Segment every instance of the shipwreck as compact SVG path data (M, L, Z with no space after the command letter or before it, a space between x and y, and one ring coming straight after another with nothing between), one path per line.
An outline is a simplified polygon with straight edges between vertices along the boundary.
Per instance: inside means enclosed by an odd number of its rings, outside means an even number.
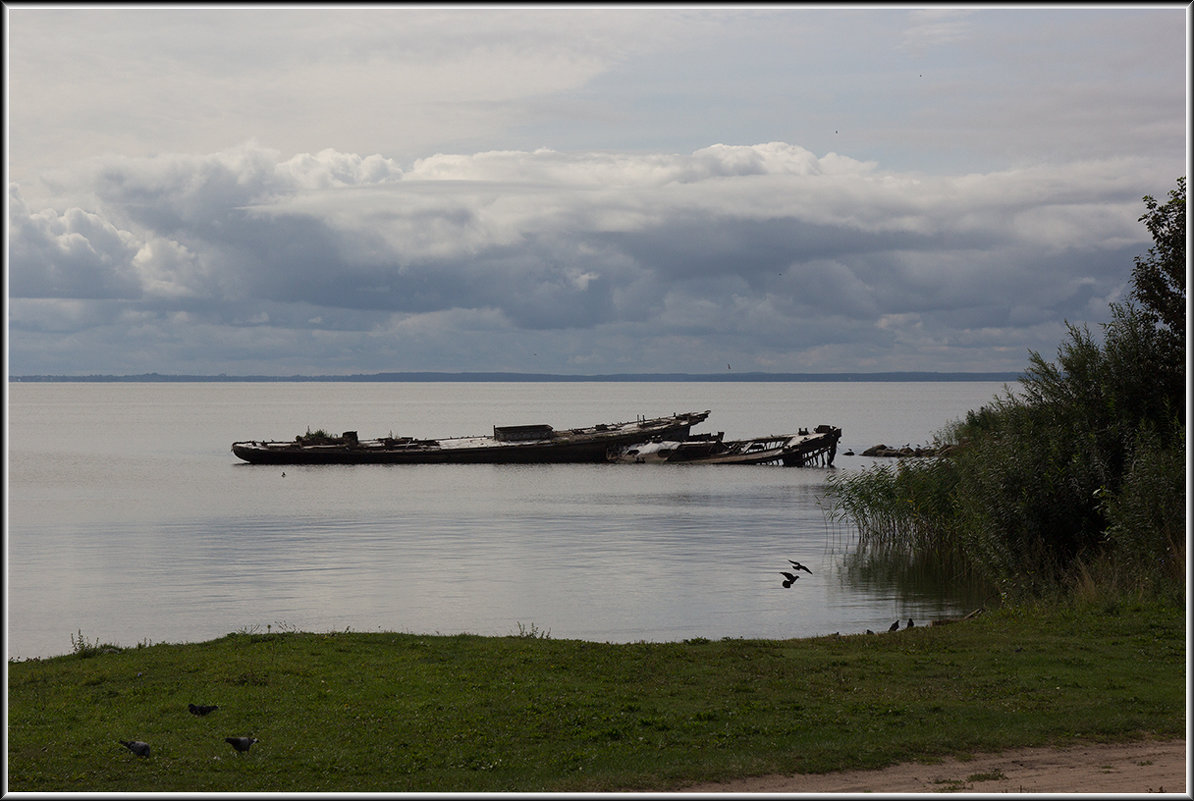
M724 433L692 435L691 428L707 420L709 410L560 430L544 424L494 427L492 434L434 439L393 436L364 440L351 430L334 437L321 431L298 436L289 441L241 441L232 443L232 453L250 464L289 465L371 464L566 463L636 463L779 464L787 466L832 465L841 430L832 426L820 425L812 433L802 428L795 434L774 435L745 440L725 440Z
M648 442L630 445L611 455L611 461L640 464L660 463L739 464L745 465L776 464L799 467L812 466L832 466L842 429L827 425L819 425L811 432L801 429L795 434L773 435L740 440L724 440L724 431L713 435L692 435L683 439L674 440L658 437Z
M610 453L628 445L658 437L681 439L687 438L692 427L704 421L711 412L707 410L633 421L560 430L547 425L494 426L492 435L428 439L397 437L361 440L355 431L348 431L337 437L300 435L291 441L242 441L232 443L232 452L239 458L250 463L279 465L298 464L541 463L607 462Z

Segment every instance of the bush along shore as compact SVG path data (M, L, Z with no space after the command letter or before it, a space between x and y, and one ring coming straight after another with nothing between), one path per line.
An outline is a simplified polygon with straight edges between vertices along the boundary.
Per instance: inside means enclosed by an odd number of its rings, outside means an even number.
M878 559L930 560L948 566L953 573L994 586L1005 601L1019 602L1069 594L1143 593L1183 605L1186 591L1185 179L1180 177L1166 204L1146 196L1143 221L1154 238L1154 247L1136 260L1128 303L1113 303L1100 339L1084 327L1068 324L1069 339L1059 347L1056 364L1031 351L1021 386L944 429L932 451L893 455L924 456L829 476L830 515L858 529L861 550Z
M1025 746L1183 736L1185 728L1185 635L1182 609L1169 605L1125 600L999 609L953 625L800 640L692 640L674 643L607 644L553 639L533 627L509 638L381 633L238 632L210 642L121 648L78 640L73 655L9 663L8 789L15 791L386 792L664 791L696 783L772 773L815 773ZM248 752L235 751L228 738L256 737ZM146 743L149 756L139 756L119 741ZM217 707L200 716L191 705Z

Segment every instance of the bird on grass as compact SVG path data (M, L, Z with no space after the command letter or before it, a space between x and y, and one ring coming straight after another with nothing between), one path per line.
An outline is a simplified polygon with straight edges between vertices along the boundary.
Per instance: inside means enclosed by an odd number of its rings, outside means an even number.
M226 737L225 741L231 745L237 752L248 752L252 744L259 742L258 738L248 737Z
M888 631L891 632L897 631L899 628L899 621L897 620L889 627Z
M876 633L873 630L867 629L866 632L867 635L872 635Z
M909 618L906 628L911 628L915 626L915 624L912 618Z
M790 559L788 560L795 570L803 570L811 575L811 570L799 562Z
M197 716L204 716L218 709L218 705L196 705L192 703L188 705L190 713Z
M785 571L781 571L781 575L785 576L785 580L781 583L784 588L790 588L799 578L799 576Z
M150 756L150 746L146 743L142 741L129 741L117 740L137 756L146 757Z

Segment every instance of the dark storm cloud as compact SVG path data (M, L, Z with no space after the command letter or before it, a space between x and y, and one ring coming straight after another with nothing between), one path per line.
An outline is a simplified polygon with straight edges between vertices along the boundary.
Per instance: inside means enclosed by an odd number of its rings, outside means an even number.
M667 341L680 349L672 363L701 363L715 351L762 369L825 369L853 350L858 368L883 354L924 352L956 369L1017 369L1027 348L1059 330L1063 319L1088 320L1117 298L1147 235L1137 222L1142 191L1158 190L1120 172L1124 164L1093 163L949 178L901 175L834 154L818 157L797 145L771 143L747 147L712 146L687 155L506 151L429 157L404 170L385 158L326 151L289 158L251 144L210 155L109 160L78 176L77 195L95 197L93 208L29 209L16 188L10 191L10 264L14 330L25 333L98 327L113 341L122 325L186 354L188 338L202 338L213 362L302 349L334 359L373 359L385 370L394 358L433 359L464 351L485 364L497 351L544 350L562 370L633 347L646 354ZM1009 348L1012 354L964 367L970 350ZM107 299L90 313L61 315L60 304ZM517 349L508 345L519 332L529 337Z

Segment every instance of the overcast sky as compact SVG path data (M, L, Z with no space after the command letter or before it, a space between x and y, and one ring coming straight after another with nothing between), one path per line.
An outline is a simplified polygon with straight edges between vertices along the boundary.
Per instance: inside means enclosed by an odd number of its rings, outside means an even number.
M1149 250L1142 195L1164 198L1188 168L1187 10L1184 6L815 8L798 6L392 7L75 7L12 3L7 15L8 350L10 374L338 374L420 370L597 373L694 372L1015 371L1026 366L1029 348L1054 358L1068 321L1099 327L1111 302L1125 300L1133 258Z

